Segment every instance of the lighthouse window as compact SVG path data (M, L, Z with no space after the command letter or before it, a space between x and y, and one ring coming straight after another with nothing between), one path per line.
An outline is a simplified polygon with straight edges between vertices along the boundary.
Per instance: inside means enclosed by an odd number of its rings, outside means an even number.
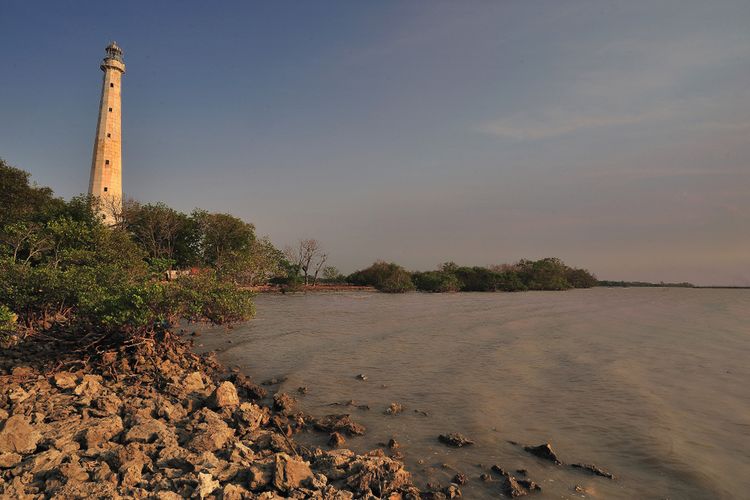
M103 188L104 192L107 192L108 190L108 188L106 187Z
M112 112L112 108L110 107L108 108L109 112Z
M110 161L109 160L105 160L105 164L108 165L110 164Z
M111 133L107 133L107 138L110 138L111 137Z
M110 83L110 86L111 88L115 86L114 85L113 83Z

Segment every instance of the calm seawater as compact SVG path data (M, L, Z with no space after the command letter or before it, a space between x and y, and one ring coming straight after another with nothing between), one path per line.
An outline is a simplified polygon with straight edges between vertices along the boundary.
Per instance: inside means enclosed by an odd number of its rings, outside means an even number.
M256 319L231 330L208 329L197 340L203 350L219 350L219 359L258 380L287 376L279 388L298 397L302 411L315 415L348 411L369 430L365 436L348 439L348 446L361 453L395 437L418 486L430 481L447 484L458 470L471 479L463 489L465 498L497 498L501 483L482 483L477 477L495 463L507 470L528 469L530 478L542 486L541 498L750 498L750 290L630 289L594 289L563 292L423 294L390 295L374 293L313 294L294 296L258 295ZM532 444L550 442L565 463L595 463L618 476L612 481L538 460L508 441ZM458 431L477 442L473 447L450 449L436 441L438 434ZM328 405L349 400L372 407L369 411ZM383 414L392 401L404 405L405 412L395 417ZM298 386L308 386L308 395L295 394ZM584 487L586 494L574 492L575 484ZM355 379L360 372L368 375L366 382Z

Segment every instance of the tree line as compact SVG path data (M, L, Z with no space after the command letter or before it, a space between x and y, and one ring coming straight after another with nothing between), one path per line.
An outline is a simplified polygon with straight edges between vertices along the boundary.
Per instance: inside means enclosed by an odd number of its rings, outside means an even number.
M480 292L542 290L565 290L573 288L588 288L597 286L598 282L595 276L587 270L569 267L558 258L544 258L537 260L521 260L513 264L505 264L488 267L472 266L460 266L453 262L443 263L437 270L422 272L410 272L397 264L379 261L367 268L355 272L347 277L347 282L359 285L368 285L386 293L401 293L414 290L439 293L444 292L473 291Z
M253 314L252 299L244 288L271 283L290 289L322 282L372 286L381 291L393 293L415 290L430 292L481 291L558 290L596 286L596 278L586 270L569 267L558 259L522 260L514 264L485 267L468 267L449 262L432 271L410 272L397 264L379 261L346 277L328 263L328 255L317 240L308 238L279 251L267 237L257 237L254 226L232 215L197 209L185 214L162 203L142 203L128 199L119 207L101 207L98 200L82 195L67 201L54 195L52 189L31 184L29 173L0 161L0 338L18 326L28 332L58 327L64 328L147 332L181 319L204 320L220 323L248 318ZM182 276L169 283L163 282L166 271L192 269L191 276ZM99 214L103 208L114 214L114 225L106 226Z
M47 331L91 333L116 333L120 336L149 335L181 319L222 323L249 319L254 313L251 294L237 287L236 276L250 274L252 279L266 279L255 275L271 272L260 261L265 253L277 252L266 239L256 239L253 226L230 215L197 210L187 216L161 204L147 205L129 202L118 212L115 226L104 225L97 199L79 195L67 201L55 196L51 189L31 184L29 173L11 166L0 160L0 340ZM166 268L198 265L201 272L167 283L163 278Z

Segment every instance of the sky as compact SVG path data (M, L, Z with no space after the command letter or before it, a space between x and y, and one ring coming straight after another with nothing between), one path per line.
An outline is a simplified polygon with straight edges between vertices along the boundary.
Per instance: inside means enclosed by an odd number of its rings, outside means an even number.
M197 207L241 216L280 247L310 236L320 240L332 264L347 273L382 258L412 269L431 269L449 259L464 265L488 265L555 255L604 279L750 285L750 1L637 0L431 1L116 2L0 1L0 9L0 156L66 198L86 191L101 87L100 62L111 39L123 48L127 70L123 80L123 184L126 195L144 202L162 201L184 212Z

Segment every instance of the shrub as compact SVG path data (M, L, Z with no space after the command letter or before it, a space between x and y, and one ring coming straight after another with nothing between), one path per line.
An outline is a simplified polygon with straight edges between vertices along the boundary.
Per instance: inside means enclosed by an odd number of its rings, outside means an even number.
M460 284L458 279L454 274L441 271L430 271L424 272L413 273L412 278L417 290L437 293L450 292L457 292L460 288Z
M0 303L0 342L6 342L12 338L15 334L18 326L17 323L18 316L6 306Z
M402 293L414 290L414 284L412 281L410 273L400 266L394 263L387 263L383 261L378 261L366 269L357 271L348 277L347 281L355 285L368 286L372 286L380 291L388 293Z
M497 274L488 269L476 266L474 267L460 267L456 269L455 274L460 284L461 291L480 291L485 292L497 290Z

